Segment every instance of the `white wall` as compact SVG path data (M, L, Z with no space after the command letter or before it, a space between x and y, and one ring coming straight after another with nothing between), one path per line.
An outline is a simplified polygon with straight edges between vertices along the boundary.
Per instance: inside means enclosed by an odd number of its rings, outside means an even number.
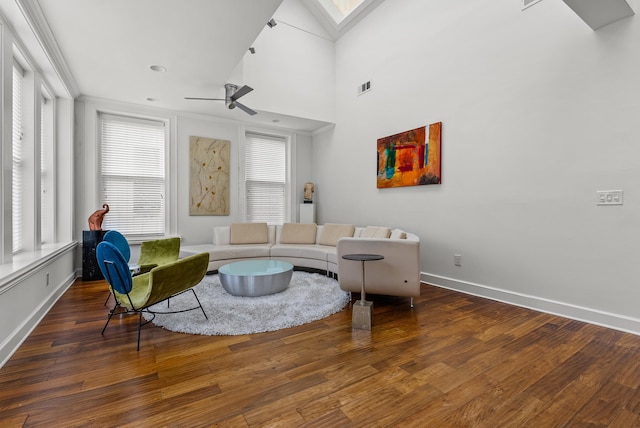
M179 117L177 121L177 130L178 160L177 177L178 191L177 195L178 217L178 231L181 237L183 246L199 243L211 242L213 226L226 225L234 221L239 221L238 196L237 190L238 176L238 158L239 136L238 126L228 123L185 117ZM230 160L231 164L230 173L230 214L226 216L189 216L189 167L190 163L189 150L189 136L195 136L219 139L230 141Z
M27 253L15 256L12 263L0 265L0 366L1 368L57 301L73 283L75 279L74 264L74 250L76 242L64 244L52 244L34 253Z
M212 242L213 226L228 225L233 222L245 221L241 212L239 166L241 152L240 147L243 143L245 130L251 130L288 136L291 140L293 158L291 164L292 168L291 181L292 179L291 211L292 221L297 221L299 213L297 207L302 201L304 183L312 179L311 155L311 136L292 133L285 130L258 128L249 125L230 123L214 118L199 118L184 116L177 116L177 187L178 233L182 238L182 245L189 245ZM230 214L226 216L189 216L189 139L191 135L219 139L225 139L230 141Z
M619 21L594 32L562 2L544 1L522 12L518 1L501 2L393 0L385 2L336 43L337 127L313 138L314 179L317 183L318 222L352 222L359 225L376 224L403 228L420 235L422 276L429 282L640 333L639 245L640 175L640 130L635 123L640 115L640 26L637 16ZM442 120L442 185L376 189L376 139ZM624 189L624 206L596 207L596 190ZM373 91L356 97L356 87L371 79ZM462 267L453 266L453 253L462 254Z
M82 231L88 228L87 220L90 214L101 206L102 202L98 198L98 185L97 112L103 111L169 120L170 126L170 139L169 160L170 166L169 203L172 219L169 234L181 236L183 245L210 243L214 226L244 221L240 208L239 189L239 148L243 143L245 130L251 130L288 136L292 146L292 188L291 203L292 221L297 221L298 215L297 207L302 200L304 182L312 180L311 143L311 136L274 128L257 128L248 124L220 118L189 115L158 109L146 108L112 101L86 98L76 102L76 167L75 171L77 207L75 227L76 236L81 237ZM190 159L189 136L196 136L230 140L230 214L226 216L189 216L189 167ZM81 246L76 253L76 267L81 269ZM132 260L136 260L139 252L132 241Z
M334 63L335 47L334 42L299 0L285 0L274 15L278 25L273 28L265 27L253 45L257 54L245 54L242 65L243 81L260 90L251 94L251 107L258 110L327 122L333 122L335 118L335 67Z
M0 225L2 240L0 244L0 353L0 368L75 280L74 260L75 243L72 233L72 223L74 215L74 202L72 188L74 159L73 152L73 102L60 76L55 73L51 58L45 54L42 40L38 38L25 18L25 9L13 1L0 4L0 28L2 73L0 116L2 143L1 158L3 165L0 181L0 197L1 201ZM11 165L12 151L12 86L11 79L14 55L25 69L23 125L25 140L22 163L24 167L23 188L25 202L23 219L25 249L15 255L12 251L12 169ZM46 245L39 242L41 207L39 203L40 185L39 141L37 137L41 122L38 105L43 84L54 102L47 105L54 114L54 121L49 124L50 136L54 136L55 146L46 169L49 179L47 191L55 197L55 207L46 213L51 228L55 223L55 234L48 230Z

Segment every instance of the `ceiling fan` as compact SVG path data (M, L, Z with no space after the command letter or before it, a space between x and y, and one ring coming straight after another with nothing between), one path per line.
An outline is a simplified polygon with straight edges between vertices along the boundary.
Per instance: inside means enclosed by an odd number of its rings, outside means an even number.
M237 85L226 83L225 86L225 99L208 98L192 97L185 97L185 99L192 100L218 100L225 101L226 106L230 109L234 109L236 107L251 115L256 115L257 112L237 101L241 97L245 95L254 89L244 84L240 89Z

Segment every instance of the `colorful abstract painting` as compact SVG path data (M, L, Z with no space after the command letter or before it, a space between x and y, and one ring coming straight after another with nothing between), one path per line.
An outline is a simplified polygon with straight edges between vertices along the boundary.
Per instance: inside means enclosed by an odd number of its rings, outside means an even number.
M229 195L229 181L230 141L191 136L190 141L190 192L189 215L229 215L230 200Z
M441 184L441 134L442 122L437 122L425 127L418 128L382 138L377 140L377 188L383 188L437 184Z

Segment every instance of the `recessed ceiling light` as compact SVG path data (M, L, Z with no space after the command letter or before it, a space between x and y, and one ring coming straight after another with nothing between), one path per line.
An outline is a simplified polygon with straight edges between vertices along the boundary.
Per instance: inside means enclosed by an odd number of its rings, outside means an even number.
M150 65L149 67L152 71L159 72L166 72L166 68L164 66L158 65Z

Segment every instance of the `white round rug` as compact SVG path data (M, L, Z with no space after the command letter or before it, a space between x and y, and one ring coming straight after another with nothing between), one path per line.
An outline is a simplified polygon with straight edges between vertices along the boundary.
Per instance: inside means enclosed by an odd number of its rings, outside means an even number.
M156 325L172 331L205 335L237 335L271 331L300 325L324 318L343 309L350 302L350 293L341 290L337 281L321 274L294 271L288 288L280 293L259 297L240 297L231 295L224 290L217 275L206 276L194 289L208 317L206 320L200 309L174 314L165 314L157 313L167 311L167 302L161 302L149 308L157 314L152 322ZM198 305L191 291L170 299L170 310L187 309ZM144 318L148 320L152 318L151 314L143 313Z

